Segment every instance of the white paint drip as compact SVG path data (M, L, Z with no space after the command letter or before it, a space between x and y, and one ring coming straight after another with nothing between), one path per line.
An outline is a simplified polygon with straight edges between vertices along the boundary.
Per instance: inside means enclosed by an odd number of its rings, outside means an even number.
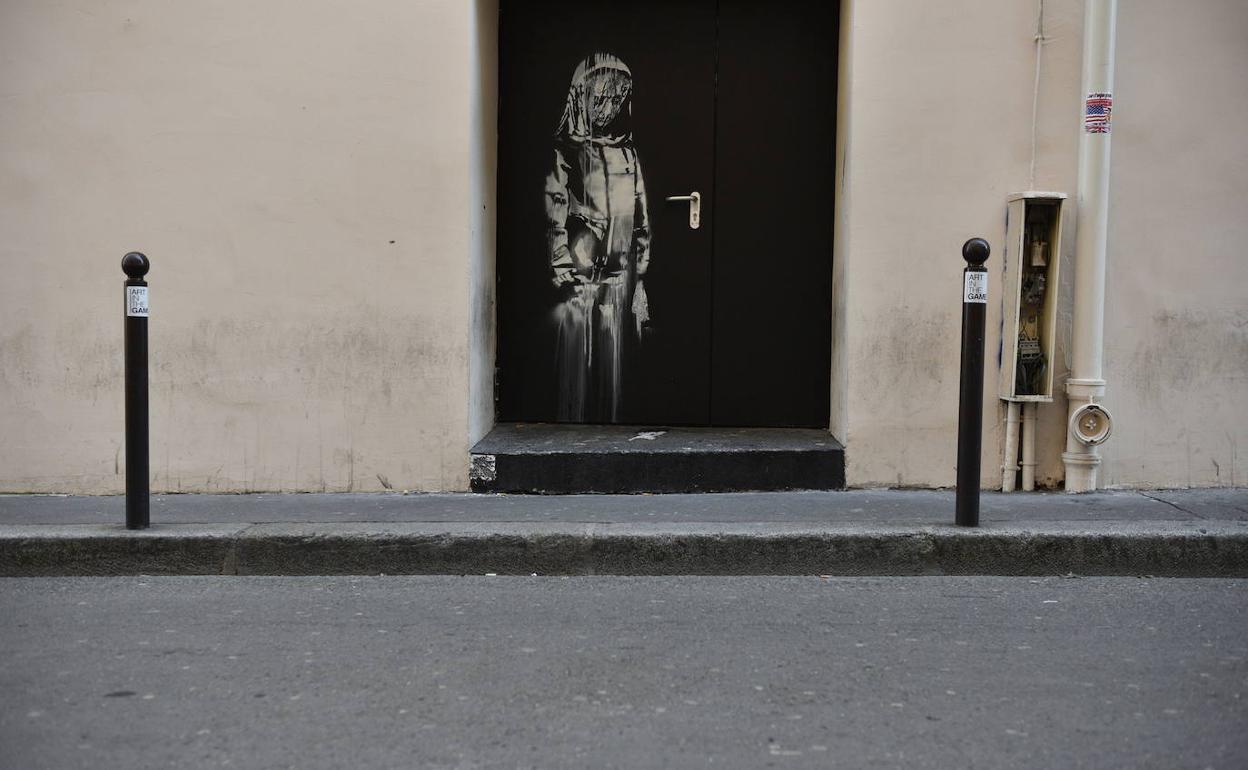
M652 441L665 434L667 431L642 431L627 440L630 442L637 440L647 440Z

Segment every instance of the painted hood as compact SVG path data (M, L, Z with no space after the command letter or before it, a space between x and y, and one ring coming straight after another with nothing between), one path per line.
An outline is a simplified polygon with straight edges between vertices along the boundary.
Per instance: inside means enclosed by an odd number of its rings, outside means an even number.
M608 145L615 145L632 141L631 108L632 74L627 65L612 53L598 52L587 57L576 67L570 84L564 111L556 131L556 138L562 141ZM602 91L605 85L607 91L615 94L615 101L619 102L615 116L602 126L595 118L603 99Z

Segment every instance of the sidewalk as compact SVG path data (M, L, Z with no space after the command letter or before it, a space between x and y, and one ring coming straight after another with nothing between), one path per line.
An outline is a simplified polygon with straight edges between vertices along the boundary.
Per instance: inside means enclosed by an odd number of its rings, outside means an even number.
M953 526L953 491L901 490L670 495L525 496L453 494L286 494L153 496L149 531L124 530L124 498L0 495L0 575L239 574L264 575L417 574L660 574L1092 575L1248 576L1248 488L1133 492L982 494L980 529Z

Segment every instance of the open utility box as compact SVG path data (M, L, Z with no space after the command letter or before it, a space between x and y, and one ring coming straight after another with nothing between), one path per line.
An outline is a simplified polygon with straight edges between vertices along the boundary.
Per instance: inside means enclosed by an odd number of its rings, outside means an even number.
M1009 195L1007 211L1007 228L1004 257L1002 357L1000 373L1000 399L1018 402L1050 402L1053 396L1053 358L1056 329L1056 302L1058 293L1064 193L1030 191Z

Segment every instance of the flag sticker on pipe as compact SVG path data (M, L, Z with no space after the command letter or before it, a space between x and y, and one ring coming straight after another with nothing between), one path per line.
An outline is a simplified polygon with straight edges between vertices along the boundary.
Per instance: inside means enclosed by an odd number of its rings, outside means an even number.
M129 317L149 317L148 298L148 286L126 286L126 315Z
M987 271L965 271L964 276L964 303L974 303L987 304L988 276Z
M1098 93L1088 93L1085 103L1085 132L1090 133L1102 133L1107 134L1111 132L1111 123L1113 98L1111 93Z

